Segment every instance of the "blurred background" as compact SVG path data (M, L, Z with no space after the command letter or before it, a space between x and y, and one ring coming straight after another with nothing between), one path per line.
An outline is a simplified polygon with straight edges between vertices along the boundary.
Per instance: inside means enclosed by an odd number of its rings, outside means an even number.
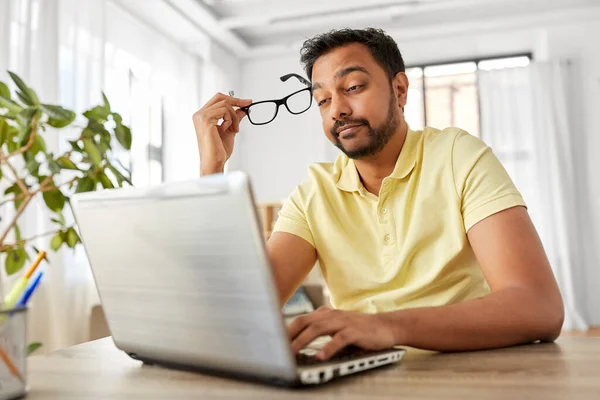
M411 128L458 126L485 141L494 150L523 194L557 276L568 312L564 329L585 331L600 324L600 181L596 175L600 168L600 140L595 119L600 109L600 3L596 0L318 0L0 0L0 81L9 82L7 71L17 72L44 100L80 112L102 101L102 90L132 130L133 148L121 158L131 171L134 186L197 178L200 166L191 115L218 91L256 100L279 98L303 87L296 79L281 83L279 76L293 72L305 75L299 63L299 50L304 40L318 33L341 27L385 29L397 42L405 60L410 87L406 116ZM334 160L339 151L325 139L318 109L314 105L308 112L296 117L282 110L270 125L255 126L243 121L228 169L249 172L264 218L265 237L269 235L279 205L305 176L309 163ZM45 352L103 335L102 314L83 247L51 254L45 280L31 305L30 338L43 342ZM33 234L42 229L43 207L23 217L22 228ZM46 137L47 147L56 151L66 148L68 139L49 131ZM4 292L14 281L2 270ZM308 283L321 284L317 271L309 277ZM39 248L48 248L48 240L41 238L36 242ZM0 216L12 212L3 204Z

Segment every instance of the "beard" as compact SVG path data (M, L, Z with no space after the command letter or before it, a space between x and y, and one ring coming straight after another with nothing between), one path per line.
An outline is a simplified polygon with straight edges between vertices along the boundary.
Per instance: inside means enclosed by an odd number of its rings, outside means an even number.
M359 159L375 155L381 151L389 141L396 131L400 123L399 112L397 105L396 99L393 94L393 89L390 88L391 92L386 121L379 127L373 129L368 120L360 118L339 120L335 122L331 130L332 137L334 138L334 145L344 153L349 159ZM339 129L347 124L356 125L360 124L364 125L367 130L368 143L360 147L351 150L345 149L339 137L338 133Z

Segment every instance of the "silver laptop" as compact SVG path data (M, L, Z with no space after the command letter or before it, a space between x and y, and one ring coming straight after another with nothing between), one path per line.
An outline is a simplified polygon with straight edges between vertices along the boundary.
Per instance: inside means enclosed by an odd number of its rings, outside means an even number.
M346 348L331 361L317 361L314 356L316 349L327 340L320 338L296 355L292 352L265 248L264 242L247 175L240 172L203 177L193 181L164 184L145 188L125 188L77 194L72 199L72 207L91 266L112 337L117 347L136 359L172 367L188 368L229 376L260 380L276 384L319 384L335 378L399 361L406 351L400 349L372 352Z

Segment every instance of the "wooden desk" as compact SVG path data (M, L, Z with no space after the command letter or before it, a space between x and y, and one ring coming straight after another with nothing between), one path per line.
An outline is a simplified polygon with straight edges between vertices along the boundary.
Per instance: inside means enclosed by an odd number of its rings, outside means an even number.
M400 364L348 377L322 386L290 390L150 366L143 366L115 348L110 338L79 345L44 356L32 357L29 361L29 394L26 399L190 399L194 398L243 399L379 399L500 399L504 400L531 399L600 399L600 338L561 337L556 343L530 345L498 350L467 353L441 354L411 350Z

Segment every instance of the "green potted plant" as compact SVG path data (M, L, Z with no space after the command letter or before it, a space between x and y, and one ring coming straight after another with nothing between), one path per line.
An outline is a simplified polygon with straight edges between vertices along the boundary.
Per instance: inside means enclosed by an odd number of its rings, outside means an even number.
M30 244L33 239L48 237L50 249L57 251L62 245L74 249L81 241L75 226L67 223L65 217L66 207L72 194L106 188L121 187L126 184L131 185L130 173L114 156L114 149L119 146L128 151L131 147L132 138L130 129L122 123L122 117L111 109L108 99L103 93L103 104L85 111L79 119L73 111L60 106L42 103L34 90L15 74L8 72L17 89L14 97L5 83L0 81L0 178L3 189L0 193L0 205L4 207L12 205L15 211L10 221L0 221L0 256L4 256L4 267L8 276L17 273L37 250ZM27 237L22 236L19 226L19 219L35 197L40 195L49 211L48 217L56 229ZM71 149L61 154L57 154L47 150L44 135L50 130L67 128L70 133L78 132L69 143ZM13 238L8 241L11 231Z

